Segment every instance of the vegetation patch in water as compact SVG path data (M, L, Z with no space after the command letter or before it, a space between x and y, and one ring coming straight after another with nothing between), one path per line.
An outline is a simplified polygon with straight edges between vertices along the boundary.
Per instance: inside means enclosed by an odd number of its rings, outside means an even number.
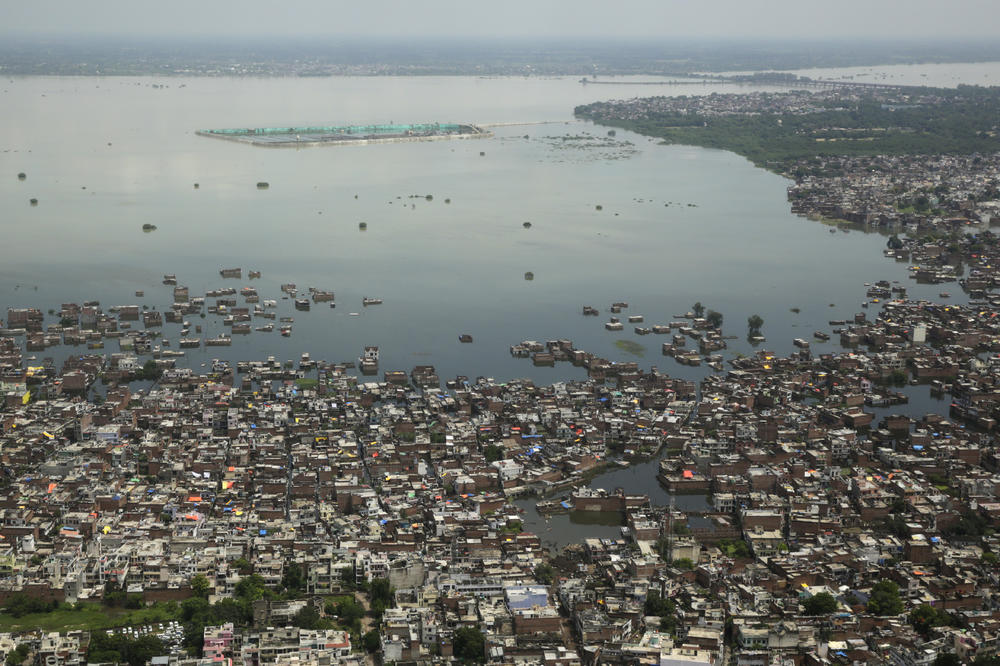
M628 354L638 357L643 357L646 350L644 345L631 340L622 339L615 341L615 346L620 350Z

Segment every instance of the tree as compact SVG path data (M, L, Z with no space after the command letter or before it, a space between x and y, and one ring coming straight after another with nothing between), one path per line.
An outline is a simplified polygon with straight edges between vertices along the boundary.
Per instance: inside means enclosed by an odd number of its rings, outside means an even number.
M20 666L26 659L30 651L29 645L22 643L7 655L6 662L6 666Z
M872 587L870 596L867 605L868 612L874 615L881 616L896 616L903 612L903 604L899 596L899 588L897 584L891 581L883 580Z
M484 455L487 462L490 463L503 459L503 448L496 444L489 444L484 451Z
M144 365L138 376L140 379L149 380L157 380L162 374L162 370L154 359L149 359Z
M700 318L704 313L705 309L703 305L699 302L695 303L692 307L692 311L696 318Z
M322 628L324 625L329 626L328 622L324 621L312 603L308 603L292 616L292 624L300 629L313 630Z
M674 560L672 564L677 568L684 570L692 570L694 567L694 562L689 558L681 558Z
M913 626L916 631L926 638L934 627L951 625L952 620L951 616L945 611L926 604L921 604L912 610L908 616L909 623Z
M902 249L903 243L901 239L896 234L892 234L887 242L887 247L893 250Z
M144 666L155 656L164 654L164 645L160 639L152 635L145 635L134 638L130 638L122 634L109 634L104 631L92 632L87 657L87 663L106 662L124 664L131 666Z
M251 602L260 599L266 598L270 599L274 596L273 592L267 588L264 580L259 574L252 574L252 575L241 579L237 584L234 591L237 597L241 600Z
M199 574L192 578L190 583L192 592L195 597L206 599L209 597L211 587L207 577L201 574Z
M982 655L973 660L972 666L1000 666L1000 656L992 655Z
M391 587L388 578L376 578L371 582L370 593L373 605L377 601L381 602L386 607L392 606L394 590Z
M47 613L55 610L58 606L58 602L46 600L30 596L23 592L15 592L3 605L4 610L14 617L19 618L27 614L42 613Z
M706 317L707 321L711 327L717 329L721 328L723 321L723 315L716 311L712 310L708 310Z
M657 591L650 591L647 595L644 607L644 615L649 616L657 616L660 618L659 629L665 632L672 632L676 629L677 619L675 614L676 610L676 603L671 599L662 597Z
M455 632L453 646L453 653L461 662L468 662L483 663L485 660L485 637L479 629L474 627L462 627Z
M352 596L342 596L336 598L333 603L333 614L336 614L342 625L347 626L352 626L364 616L365 611L363 606Z
M956 653L942 653L937 655L935 659L932 663L932 666L960 666L960 661Z
M748 335L756 335L760 333L760 330L764 323L764 321L759 314L755 314L748 317Z
M294 594L302 590L304 586L304 575L301 565L295 562L290 562L285 565L282 577L282 587L288 592Z
M836 599L830 594L826 592L822 592L812 596L803 602L806 615L828 615L834 612L838 606Z
M376 652L380 647L380 634L375 630L370 630L363 635L362 640L362 644L365 650L370 653Z
M204 598L198 597L192 597L181 602L181 617L182 621L188 621L198 616L206 614L212 606Z
M750 557L751 553L746 542L740 539L722 539L718 541L717 546L724 554L733 559Z
M644 615L649 616L657 616L674 612L676 607L675 602L671 599L662 597L659 592L654 590L648 592L644 606Z
M535 577L542 583L549 586L554 580L554 570L550 563L545 562L535 567L534 572Z
M108 579L105 583L104 594L102 598L102 603L107 606L121 606L125 602L126 596L125 590L113 579Z

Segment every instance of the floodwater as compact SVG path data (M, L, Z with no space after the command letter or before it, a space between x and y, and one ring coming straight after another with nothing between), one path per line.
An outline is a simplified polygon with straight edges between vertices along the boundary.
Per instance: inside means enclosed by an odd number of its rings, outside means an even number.
M280 283L336 291L336 310L319 303L309 312L295 312L291 300L279 300L278 314L296 318L291 338L269 332L235 337L232 347L190 351L185 359L195 367L213 357L294 359L307 350L315 359L355 360L366 344L380 346L382 371L433 363L441 376L532 377L541 382L584 376L578 367L536 368L509 355L509 345L527 339L571 338L579 347L614 360L636 360L693 379L706 371L679 366L658 352L662 338L604 331L605 317L582 317L583 304L605 310L613 301L629 301L628 314L643 314L646 326L671 320L697 301L725 316L725 332L743 338L747 316L761 314L769 350L792 351L791 341L859 310L865 280L907 280L906 267L881 258L882 236L839 232L791 214L785 196L786 181L729 152L682 146L661 146L644 137L573 121L573 106L608 97L724 91L730 86L584 86L572 78L301 78L255 79L32 77L0 81L0 199L4 212L4 241L0 250L0 305L58 309L60 303L99 300L103 306L138 303L164 310L172 302L171 288L160 285L163 274L172 273L196 295L220 286L243 287L250 280L221 280L218 269L234 266L263 271L254 283L263 298L280 299ZM200 128L433 121L492 123L555 121L542 124L498 126L490 139L291 149L262 148L195 136ZM203 338L225 331L220 317L207 316ZM632 355L614 345L623 338L645 347ZM180 325L167 324L162 334L176 343ZM934 296L934 288L910 285L912 295ZM732 342L730 353L753 350L740 338ZM383 298L383 305L361 307L364 296ZM463 332L473 335L473 345L457 342ZM67 349L47 350L58 361Z
M627 314L644 314L646 326L669 321L697 301L724 314L731 354L754 351L743 339L748 316L762 315L768 350L791 352L792 340L859 312L866 281L899 280L914 297L935 298L939 288L910 283L905 265L882 259L883 236L845 232L791 215L785 196L786 181L729 152L664 145L624 131L609 140L606 129L573 120L572 107L601 99L746 91L746 86L583 86L573 78L333 78L241 79L29 77L0 80L0 200L4 213L0 263L0 308L30 306L58 310L60 303L98 299L103 306L136 303L167 309L173 297L161 276L171 272L197 296L214 287L256 285L263 299L280 299L280 283L336 291L337 308L318 303L308 312L294 312L291 300L278 300L278 315L295 317L292 337L261 333L235 337L232 347L191 350L182 362L196 367L214 357L294 359L304 352L331 361L354 360L367 344L380 346L382 371L433 363L442 377L485 375L502 379L529 376L540 382L584 377L583 370L566 365L542 369L509 355L508 346L525 339L571 338L579 348L695 380L710 370L680 366L658 353L662 337L603 330L610 302L628 301ZM194 130L206 128L385 123L393 122L541 123L497 126L491 139L293 149L267 149L199 137ZM522 500L526 526L558 546L589 536L617 537L620 526L581 523L587 516L538 517L531 500ZM590 486L649 493L655 505L670 501L655 479L657 460L602 474ZM905 412L944 407L924 387L907 387L912 405L885 410ZM222 280L218 270L234 266L263 271L261 280ZM203 338L226 331L219 317L207 316ZM705 497L677 497L679 509L704 509ZM630 355L614 345L623 338L645 348ZM54 348L38 355L60 358L81 349ZM166 324L162 335L176 344L180 325ZM602 317L582 317L583 304L602 309ZM835 350L835 343L813 342L814 353ZM383 305L362 307L364 296L383 298ZM474 344L459 344L462 332L474 336ZM979 64L966 82L978 83ZM997 78L1000 65L984 70Z
M976 62L974 63L936 63L885 65L826 68L813 68L794 70L782 70L795 75L823 80L910 86L925 86L951 88L961 85L1000 86L1000 62ZM728 75L744 75L754 73L749 71L724 72Z

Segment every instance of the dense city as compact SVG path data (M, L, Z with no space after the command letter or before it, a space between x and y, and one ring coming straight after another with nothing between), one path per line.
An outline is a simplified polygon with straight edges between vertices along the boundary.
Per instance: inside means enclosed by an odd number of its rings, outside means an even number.
M1000 241L984 231L947 247L930 241L904 240L886 254L925 263L937 279L968 263L969 306L907 300L905 286L886 281L866 287L872 307L831 325L844 350L813 355L805 339L785 358L765 350L735 358L697 383L577 351L568 339L536 344L535 361L562 360L584 367L589 378L546 385L458 377L441 382L431 365L369 377L305 356L294 366L271 359L194 370L142 347L141 333L162 323L147 316L137 340L128 328L138 312L69 303L48 318L38 309L8 309L1 338L3 503L2 548L3 649L47 663L113 662L179 664L431 663L449 659L514 663L786 664L891 663L988 663L997 650L998 523L996 428L1000 334L995 300L986 292L1000 280ZM662 506L627 488L590 488L587 482L606 469L658 459L658 479L672 497L702 496L701 509ZM540 515L591 516L622 527L616 538L589 538L557 550L526 525L525 497ZM699 306L656 333L675 332L663 354L677 355L687 339L702 350L726 344ZM905 387L951 398L938 413L907 415ZM31 351L86 343L93 349L39 365ZM122 351L112 352L92 344L117 338ZM192 307L186 300L170 310L181 316ZM767 323L749 322L752 335Z
M613 89L615 75L669 76L706 94L635 98L576 106L576 120L600 125L597 139L588 132L522 139L534 151L602 150L584 163L533 151L530 162L503 162L503 141L460 164L442 150L436 159L457 174L483 169L483 183L518 175L529 189L556 190L535 164L571 164L599 184L608 174L590 167L643 154L614 127L678 145L730 150L784 177L777 194L830 245L851 229L869 232L875 259L899 280L857 275L857 307L832 304L822 327L781 326L757 314L735 321L696 302L674 315L591 299L571 316L612 337L623 356L591 353L568 338L510 341L511 362L533 368L572 367L558 382L439 373L431 351L412 351L423 363L401 368L373 343L356 350L358 360L322 359L333 349L296 349L293 360L271 356L268 341L292 338L295 319L337 312L332 267L363 246L310 232L275 200L253 200L293 245L274 285L235 260L207 285L164 274L159 302L148 280L152 265L98 267L105 294L135 294L129 304L83 299L85 277L59 302L9 268L0 318L0 656L8 666L146 666L418 666L491 663L513 666L994 666L1000 663L1000 297L1000 134L1000 88L943 89L826 80L779 73L738 74L782 55L727 46L728 61L708 48L683 59L670 49L620 55L612 42L537 59L529 44L424 47L418 42L376 55L315 43L299 54L226 42L186 53L153 45L139 58L117 42L52 45L48 61L20 40L0 50L0 72L12 77L41 74L306 77L464 74L478 78L572 75L573 92ZM166 253L153 240L202 237L164 219L140 217L137 201L154 196L139 186L132 134L100 147L125 146L121 179L92 200L137 212L129 227L149 241L142 257L184 258L189 246ZM550 238L537 239L553 209L532 216L520 210L481 246L506 256L583 244L576 208ZM10 180L54 189L17 193L26 211L86 210L58 188L62 172L31 165L27 140ZM479 279L450 263L453 243L478 222L472 206L467 226L405 250L439 258L438 283ZM237 190L207 169L185 191L219 197L176 215L214 225L212 201L235 206ZM213 247L191 260L204 264L286 252L279 244L252 239L250 217L234 233L254 249ZM596 231L609 263L630 263L627 214ZM294 254L303 244L329 247L319 288L279 282L313 262ZM489 308L554 297L498 288L483 277L476 294ZM378 248L403 243L396 226L374 235L360 214L341 225ZM382 191L393 167L360 164L352 192ZM304 159L245 190L280 195L282 175L323 172ZM622 272L616 280L697 282L714 260L680 276ZM362 273L395 265L416 284L421 272L404 251L388 260L370 260ZM451 343L486 347L472 308ZM437 134L442 125L392 125L397 145ZM361 295L344 321L387 310L379 296ZM545 265L512 268L517 286L540 285ZM282 133L297 152L304 130L344 130L347 126L287 126ZM75 246L48 260L85 274ZM712 203L686 195L691 184L675 183L685 212ZM212 149L181 151L186 175ZM745 85L756 92L710 94L709 85ZM422 326L411 310L383 328ZM666 267L675 237L658 227ZM50 234L43 218L10 225ZM499 244L510 226L522 234L511 250ZM880 60L838 48L850 63ZM387 141L367 124L361 143ZM409 194L409 211L435 198ZM243 358L249 339L268 352ZM785 62L809 65L816 56L801 53ZM754 288L730 286L753 305ZM491 200L465 187L476 207ZM778 252L764 238L754 252ZM993 42L966 47L994 54ZM265 128L213 133L268 134ZM170 190L156 208L181 197Z

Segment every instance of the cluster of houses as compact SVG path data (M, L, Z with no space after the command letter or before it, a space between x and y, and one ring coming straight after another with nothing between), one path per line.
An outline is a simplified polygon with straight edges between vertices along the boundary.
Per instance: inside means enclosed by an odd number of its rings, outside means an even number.
M587 117L596 121L645 121L672 116L720 117L725 116L754 116L764 114L802 115L846 108L871 94L867 91L846 89L819 91L790 91L772 92L760 91L741 93L714 93L707 95L639 97L625 100L613 100L593 103L584 107Z
M470 631L482 637L480 659L506 664L735 664L742 666L853 664L930 664L944 652L966 662L996 654L1000 643L1000 460L993 433L1000 415L1000 311L987 293L1000 278L1000 242L985 232L948 247L908 240L897 250L941 273L945 266L969 265L963 284L976 298L964 305L908 300L888 283L871 286L883 302L834 329L844 350L814 356L806 344L784 358L762 349L694 382L576 352L566 340L531 351L588 366L588 378L551 384L458 377L442 385L432 366L384 373L381 382L305 356L295 368L270 360L169 370L150 388L134 391L121 364L128 352L72 355L61 365L32 366L19 337L0 337L0 608L20 594L67 603L98 601L115 588L146 604L186 600L204 576L209 603L234 597L248 575L277 590L294 567L303 580L298 598L255 602L253 623L208 626L192 654L175 645L152 663L187 665L228 664L440 663L468 657ZM91 637L86 631L38 632L0 634L0 651L27 644L41 664L85 663ZM325 601L346 594L370 602L364 591L383 578L389 582L390 603L371 621L375 644L339 625ZM587 485L602 472L642 460L675 502L655 502L636 488L592 490ZM570 511L580 537L558 551L545 541L547 508ZM588 534L586 514L610 517L621 528L611 539ZM297 627L291 619L306 606L330 621L329 629ZM11 309L8 327L37 327L39 311ZM917 414L909 397L940 396L940 410ZM99 397L89 388L102 378L108 385Z
M871 227L918 232L950 232L991 223L1000 208L1000 154L977 155L924 155L821 157L795 161L787 167L789 173L798 173L795 183L787 189L793 212L803 215L846 221Z

